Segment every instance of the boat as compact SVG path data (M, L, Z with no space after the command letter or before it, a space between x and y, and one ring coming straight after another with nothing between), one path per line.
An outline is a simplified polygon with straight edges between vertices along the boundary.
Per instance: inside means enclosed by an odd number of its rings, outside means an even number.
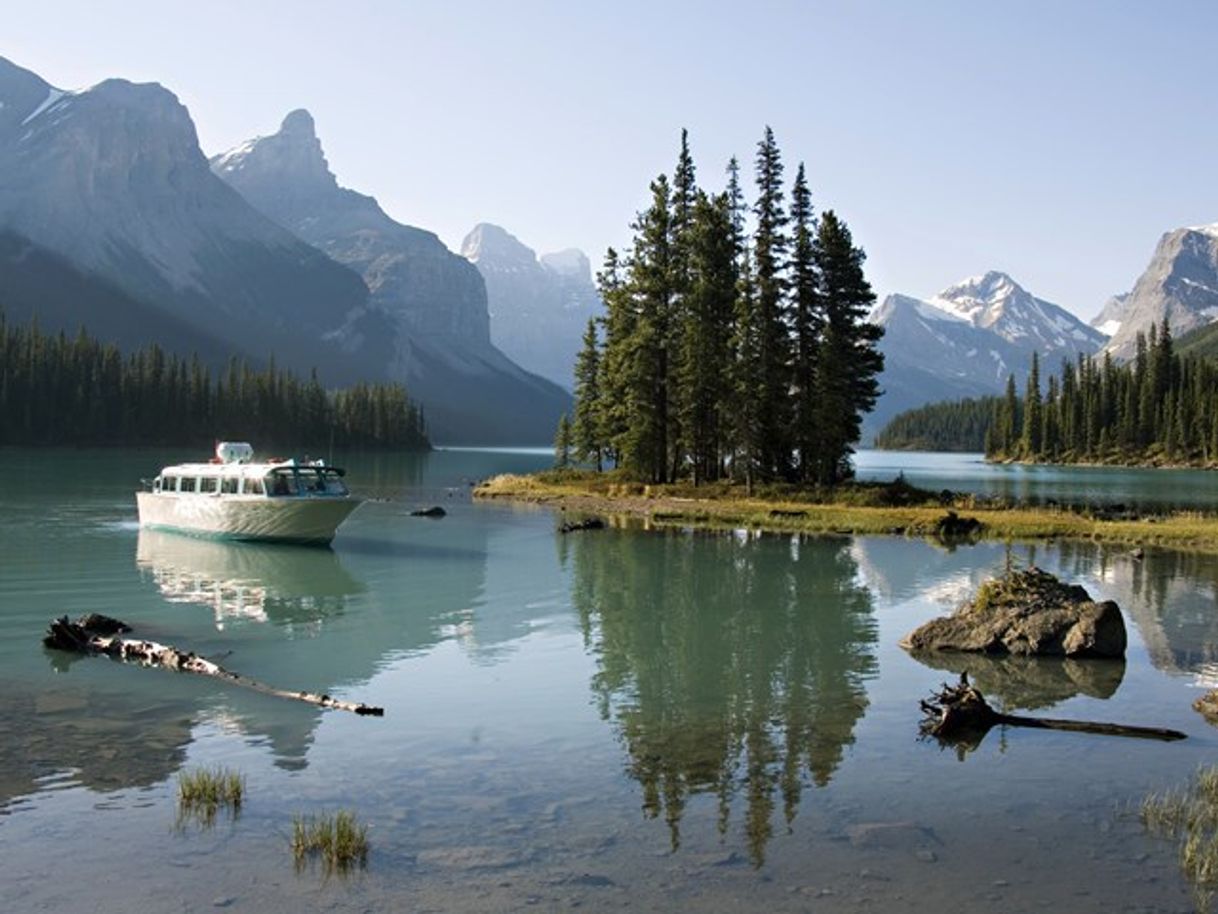
M136 493L140 526L220 538L323 545L331 543L340 525L363 501L352 496L344 481L345 471L320 460L271 458L256 462L252 446L245 442L220 442L211 461L165 466L154 479L145 480L145 489Z

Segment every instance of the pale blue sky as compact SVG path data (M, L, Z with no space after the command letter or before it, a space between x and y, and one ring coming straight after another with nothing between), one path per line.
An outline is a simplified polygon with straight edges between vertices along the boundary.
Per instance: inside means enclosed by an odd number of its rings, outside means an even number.
M1035 293L1090 319L1110 294L1126 290L1144 267L1160 234L1177 226L1218 221L1217 4L1210 2L779 2L723 3L607 2L301 2L64 2L41 0L5 9L0 53L64 89L85 86L110 76L163 83L189 107L209 155L276 128L285 113L296 106L312 110L332 168L342 184L375 195L394 218L434 230L453 248L477 221L498 222L538 251L580 246L598 263L607 244L622 245L654 174L673 167L680 129L687 126L703 184L717 188L730 154L749 162L765 124L773 126L792 177L798 160L806 162L816 205L838 210L869 254L869 275L877 290L926 296L970 274L1002 268Z

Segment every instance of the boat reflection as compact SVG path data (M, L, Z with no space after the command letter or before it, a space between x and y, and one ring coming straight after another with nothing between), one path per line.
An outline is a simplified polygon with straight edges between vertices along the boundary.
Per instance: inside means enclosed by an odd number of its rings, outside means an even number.
M336 553L327 549L305 550L288 545L228 542L151 529L140 529L136 554L136 566L149 576L168 602L199 604L213 610L216 628L222 630L226 624L249 621L288 624L312 623L343 612L349 597L365 590L347 571Z
M732 827L732 806L743 800L743 827L753 864L762 864L779 802L788 827L796 816L804 787L828 785L868 705L865 681L877 674L877 632L870 593L861 583L848 539L669 532L643 535L611 530L575 540L568 550L574 566L572 599L598 667L592 686L603 717L612 722L629 757L628 773L641 784L645 814L665 817L674 849L679 846L682 814L691 794L717 796L721 833Z

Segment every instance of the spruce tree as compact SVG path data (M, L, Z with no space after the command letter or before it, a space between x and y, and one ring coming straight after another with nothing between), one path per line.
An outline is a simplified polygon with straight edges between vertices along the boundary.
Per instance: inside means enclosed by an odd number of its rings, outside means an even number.
M757 344L757 404L760 441L759 470L767 480L789 475L791 458L790 439L790 336L786 310L786 255L789 243L785 230L788 220L784 205L781 155L771 129L767 126L755 159L755 180L758 194L753 207L756 224L752 245L754 299L750 312Z
M577 357L574 373L575 387L575 406L571 432L573 449L579 460L594 460L597 472L602 471L605 445L603 436L600 358L595 319L590 318L583 337L583 345Z
M678 379L681 427L695 484L717 478L726 446L731 377L725 371L730 359L732 325L737 289L736 254L729 201L726 195L710 197L700 193L695 204L689 242L690 266L690 284L683 315L680 367Z
M560 418L557 428L554 442L555 464L556 468L565 468L571 465L572 449L572 434L571 423L568 415L564 413Z
M816 262L820 285L820 297L824 311L824 327L817 357L817 425L820 437L815 476L818 482L831 486L852 474L850 458L861 431L861 415L872 408L880 392L877 378L883 367L883 357L877 347L884 329L865 320L876 298L863 273L864 252L854 246L848 227L830 210L822 214L817 231Z
M794 396L793 409L793 444L798 456L798 477L805 482L812 481L816 474L818 442L816 391L817 355L824 317L820 297L816 260L816 227L803 163L799 164L792 192L791 218L792 224L791 258L789 267L793 324L792 388Z
M1023 413L1023 427L1020 445L1021 457L1026 460L1037 460L1041 457L1042 405L1039 378L1039 360L1037 352L1033 352L1031 366L1027 380Z

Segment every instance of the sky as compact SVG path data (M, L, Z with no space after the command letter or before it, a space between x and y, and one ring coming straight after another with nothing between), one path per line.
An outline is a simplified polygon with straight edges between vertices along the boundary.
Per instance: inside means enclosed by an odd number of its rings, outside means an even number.
M728 158L738 156L750 183L756 146L766 126L773 127L790 179L803 161L817 208L836 210L868 255L867 276L880 296L895 292L926 297L965 277L998 268L1035 293L1089 320L1109 296L1130 289L1163 233L1179 226L1218 222L1218 183L1214 179L1218 126L1213 49L1218 38L1218 5L1207 0L970 2L831 0L796 2L615 2L294 0L76 2L41 0L4 9L0 54L62 88L80 88L110 77L160 82L187 105L208 155L275 131L288 110L308 108L339 183L371 195L397 220L435 231L453 250L478 221L499 223L539 253L578 246L598 265L607 246L627 246L631 219L647 204L649 181L674 167L682 128L688 129L699 180L709 191L721 189Z

